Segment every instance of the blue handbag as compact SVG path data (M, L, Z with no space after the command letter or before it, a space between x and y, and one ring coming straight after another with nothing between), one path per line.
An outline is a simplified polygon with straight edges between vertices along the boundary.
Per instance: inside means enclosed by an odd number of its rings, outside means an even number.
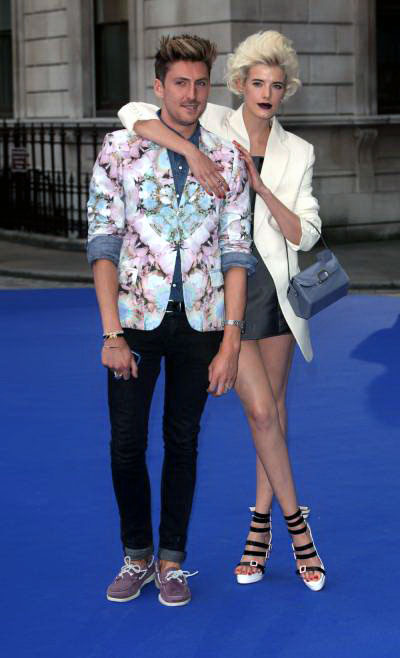
M308 319L325 308L347 295L349 284L349 277L333 253L328 247L319 230L313 224L326 248L316 254L316 262L291 278L290 274L287 243L285 242L287 259L289 284L287 294L288 300L295 314L300 318Z

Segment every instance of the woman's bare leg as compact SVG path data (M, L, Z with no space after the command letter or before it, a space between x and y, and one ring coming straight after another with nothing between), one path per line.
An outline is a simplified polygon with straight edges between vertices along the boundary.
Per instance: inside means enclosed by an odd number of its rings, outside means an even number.
M258 341L264 366L271 384L272 390L278 408L279 418L282 432L286 437L287 431L287 419L286 398L287 386L293 358L295 340L292 334L286 334L284 335L267 338Z
M267 338L257 341L264 367L270 381L272 391L278 410L281 430L285 438L287 429L286 394L287 385L292 359L295 341L292 334ZM270 510L273 497L273 491L262 463L257 454L256 459L256 497L255 508L258 513L265 514ZM236 567L236 573L251 574L256 570L248 566ZM270 541L269 531L262 536L258 535L258 539L266 543ZM248 540L257 541L257 533L248 532ZM264 524L252 521L252 525L262 528ZM258 559L258 561L264 564L264 559Z
M264 367L269 379L275 401L277 405L281 430L286 440L287 430L287 420L286 397L287 385L294 351L295 341L292 334L285 334L285 335L267 338L257 341L259 346ZM256 495L256 510L261 513L266 513L270 509L273 495L273 491L264 468L258 456L256 458L256 480L257 484Z
M267 474L270 485L277 498L282 511L284 515L290 515L298 509L298 505L286 443L280 424L278 409L267 372L265 370L260 345L255 341L243 341L240 353L238 375L235 387L244 407L249 423L258 456ZM293 539L296 546L308 543L309 539L307 535L302 535ZM312 558L307 561L308 566L319 566L320 562L317 558ZM320 575L308 572L304 576L307 580L318 579Z
M260 341L243 341L240 353L238 375L235 388L243 404L249 422L257 452L257 461L259 465L256 470L257 478L256 512L267 513L271 506L273 491L267 472L262 463L262 459L258 447L264 433L268 435L271 441L285 451L285 443L281 429L277 405L272 390L271 384L263 363ZM249 533L248 540L263 541L267 543L269 539L268 532L260 538L260 533ZM253 573L257 569L247 566L236 567L236 573ZM287 470L282 476L284 480L288 480ZM294 488L292 494L292 501L296 499ZM253 522L253 526L260 527L264 525ZM288 501L291 508L295 502ZM264 563L263 559L256 558L259 562ZM289 477L289 482L293 479Z

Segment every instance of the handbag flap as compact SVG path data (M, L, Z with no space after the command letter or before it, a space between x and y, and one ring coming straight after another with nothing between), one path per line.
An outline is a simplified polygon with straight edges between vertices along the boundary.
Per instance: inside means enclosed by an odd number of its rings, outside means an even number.
M330 278L340 267L339 263L332 251L326 249L316 254L317 261L307 268L298 273L293 279L293 282L304 287L308 287L320 284Z

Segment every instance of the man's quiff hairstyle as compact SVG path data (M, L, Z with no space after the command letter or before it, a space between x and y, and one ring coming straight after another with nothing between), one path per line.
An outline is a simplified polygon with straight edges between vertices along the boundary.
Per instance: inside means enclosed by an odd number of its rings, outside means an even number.
M238 88L238 83L244 83L251 67L260 64L271 66L278 66L283 70L285 77L285 90L284 99L293 95L301 85L299 77L299 64L297 55L291 40L276 31L269 30L251 35L239 44L233 54L228 57L226 78L228 87L234 94L241 95L241 91Z
M174 62L181 61L204 62L208 69L209 75L217 54L217 49L215 44L208 40L195 35L185 34L175 36L166 36L161 38L159 49L155 56L155 77L164 83L165 77L170 67Z

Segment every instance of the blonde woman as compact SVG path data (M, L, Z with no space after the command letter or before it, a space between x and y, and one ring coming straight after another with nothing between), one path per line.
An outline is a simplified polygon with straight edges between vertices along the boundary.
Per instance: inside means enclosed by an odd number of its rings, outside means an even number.
M253 35L244 40L228 59L227 84L232 92L243 97L243 104L236 110L209 103L200 120L204 127L226 139L234 142L246 163L252 192L254 254L258 260L256 271L249 279L245 331L240 352L238 374L235 387L246 412L257 454L256 474L257 482L256 502L243 556L235 571L238 583L252 583L262 579L271 547L270 511L273 495L277 498L291 534L298 575L311 590L318 591L325 585L325 571L314 545L310 529L298 504L286 443L287 417L285 399L294 346L297 342L306 360L313 359L307 322L294 314L286 295L288 283L287 250L291 274L298 271L297 251L311 249L318 239L318 230L321 224L318 214L319 205L312 194L313 146L282 128L276 117L282 102L297 91L301 83L298 77L298 59L290 41L277 31L265 31ZM120 110L119 116L125 127L184 156L192 173L209 193L222 196L226 188L222 163L220 168L195 146L159 121L156 106L142 103L129 103ZM183 78L175 81L179 88L186 87L185 105L195 109L198 101L196 87Z

